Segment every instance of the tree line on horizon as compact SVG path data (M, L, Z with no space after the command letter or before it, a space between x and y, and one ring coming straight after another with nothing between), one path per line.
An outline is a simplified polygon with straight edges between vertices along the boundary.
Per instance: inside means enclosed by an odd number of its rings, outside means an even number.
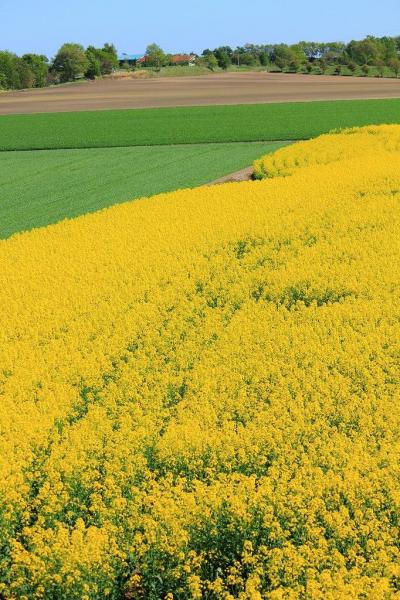
M25 54L20 57L8 50L0 51L0 89L11 89L40 88L59 83L65 83L81 77L93 79L99 76L110 74L119 66L117 51L113 44L105 43L101 49L90 45L85 49L82 45L74 43L66 43L61 46L53 60L49 61L48 56L31 53Z
M217 68L228 69L231 65L240 66L274 66L283 71L291 71L296 72L300 70L311 71L314 65L318 66L321 72L325 73L328 67L334 65L338 74L343 66L348 66L351 71L355 71L357 67L361 67L366 75L371 66L378 67L378 71L388 67L392 69L397 76L400 70L400 36L394 37L380 37L368 36L361 40L353 40L348 43L338 42L319 43L302 41L294 45L280 44L260 45L248 44L234 49L229 46L223 46L213 50L205 49L200 59L211 68Z
M377 68L377 73L382 76L387 66L397 77L400 71L400 37L380 37L368 36L361 40L353 40L348 43L338 42L319 43L302 41L296 44L270 44L262 45L248 44L234 48L223 46L213 49L205 49L201 55L196 55L196 63L211 70L221 69L225 70L231 67L262 67L289 72L313 72L317 66L320 72L324 73L329 69L339 75L345 65L351 74L360 69L364 75L368 75L371 67ZM113 44L106 43L101 49L90 45L85 49L81 44L67 43L62 45L53 59L49 60L47 56L31 53L25 54L21 57L9 51L0 51L0 89L20 89L36 87L45 87L53 84L70 82L82 77L90 79L110 74L119 68L120 64L116 48ZM171 55L167 54L156 44L151 44L146 48L145 60L140 65L133 61L122 66L126 68L154 68L159 69L171 63Z

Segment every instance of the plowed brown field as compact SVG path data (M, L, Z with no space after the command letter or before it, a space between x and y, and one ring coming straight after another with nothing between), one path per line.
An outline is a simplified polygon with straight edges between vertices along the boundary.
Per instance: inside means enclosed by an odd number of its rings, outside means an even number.
M277 74L261 72L257 73L233 73L211 74L206 76L146 79L105 79L85 83L41 89L8 92L0 94L0 114L73 111L109 109L224 104L259 103L368 98L387 98L400 97L400 79L346 77L330 76L315 76L292 74Z

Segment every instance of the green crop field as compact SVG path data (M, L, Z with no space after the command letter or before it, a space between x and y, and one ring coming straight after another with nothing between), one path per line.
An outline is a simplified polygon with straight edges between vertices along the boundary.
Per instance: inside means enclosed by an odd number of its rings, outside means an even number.
M20 231L42 226L131 199L202 184L249 165L256 158L283 145L276 140L294 140L312 137L335 128L375 123L400 122L400 100L370 100L176 108L0 116L0 185L0 237L4 238Z
M400 123L400 99L361 100L222 106L98 111L86 112L19 115L0 116L0 150L18 150L64 148L84 148L196 143L252 141L293 140L310 138L336 128L371 124Z
M145 147L11 152L0 152L0 237L5 238L16 232L54 223L64 218L73 217L127 200L186 187L197 186L249 165L258 157L283 145L282 143L237 143L233 144L215 144Z

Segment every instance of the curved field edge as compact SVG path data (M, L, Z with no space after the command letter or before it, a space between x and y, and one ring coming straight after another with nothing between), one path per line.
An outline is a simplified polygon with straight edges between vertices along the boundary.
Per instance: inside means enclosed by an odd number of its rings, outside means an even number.
M362 598L386 600L399 596L400 472L400 331L399 308L400 153L396 150L363 155L363 144L356 140L358 157L328 164L298 168L289 177L181 191L115 207L0 242L3 283L0 287L0 593L4 598L89 600L145 598L149 600L297 598ZM393 134L398 147L400 127Z
M95 111L87 112L10 115L0 117L0 150L15 150L105 147L247 141L267 141L308 139L333 129L371 124L400 123L400 99L379 100L320 101L312 102L222 106L189 107Z
M17 151L0 153L0 238L6 238L17 232L45 226L67 218L71 218L122 202L182 188L198 186L248 166L256 158L284 146L283 142L260 142L240 143L198 144L167 146L38 151Z
M320 136L316 139L299 142L292 146L279 149L273 155L269 154L256 160L253 165L253 175L255 179L260 179L289 176L302 167L309 167L338 162L348 159L355 159L360 156L374 155L384 152L395 153L400 151L400 139L397 125L370 125L362 128L351 128L341 131L335 131Z

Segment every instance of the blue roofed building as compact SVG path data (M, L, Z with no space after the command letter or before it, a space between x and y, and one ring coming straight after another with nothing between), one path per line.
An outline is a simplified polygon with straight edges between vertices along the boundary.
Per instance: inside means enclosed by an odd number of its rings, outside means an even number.
M135 65L137 60L143 57L145 55L141 54L132 54L122 53L118 55L119 64L121 65L125 63L127 63L130 65Z

